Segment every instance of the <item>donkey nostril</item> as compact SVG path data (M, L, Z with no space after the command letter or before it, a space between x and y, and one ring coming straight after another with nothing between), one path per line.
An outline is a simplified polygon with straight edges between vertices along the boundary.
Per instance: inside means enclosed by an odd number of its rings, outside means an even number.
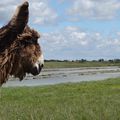
M39 64L39 70L41 70L42 69L44 65L43 64Z
M41 67L42 69L44 66L44 64L42 64Z

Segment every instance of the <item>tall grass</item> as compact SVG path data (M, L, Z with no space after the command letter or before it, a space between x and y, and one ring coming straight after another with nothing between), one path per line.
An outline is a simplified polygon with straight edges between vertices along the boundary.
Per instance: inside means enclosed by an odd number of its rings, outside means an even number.
M30 87L8 88L2 88L1 87L2 91L0 102L0 120L120 120L120 80L119 78L117 79L110 79L105 81L93 82L86 82L71 84L72 83L51 86L37 87Z

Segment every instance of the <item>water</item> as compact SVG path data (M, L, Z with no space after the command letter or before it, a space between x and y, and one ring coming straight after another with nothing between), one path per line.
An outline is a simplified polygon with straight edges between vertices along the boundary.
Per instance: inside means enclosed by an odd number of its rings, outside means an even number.
M13 80L10 80L2 86L5 87L7 87L10 86L8 87L12 86L10 87L17 86L36 86L47 85L51 85L63 83L67 83L71 82L72 83L84 81L102 80L110 78L115 78L120 77L120 68L118 67L93 67L89 68L86 67L82 68L70 68L54 69L44 69L40 75L38 76L34 76L36 77L29 75L24 79L26 80L21 81L21 82L15 79L11 78Z

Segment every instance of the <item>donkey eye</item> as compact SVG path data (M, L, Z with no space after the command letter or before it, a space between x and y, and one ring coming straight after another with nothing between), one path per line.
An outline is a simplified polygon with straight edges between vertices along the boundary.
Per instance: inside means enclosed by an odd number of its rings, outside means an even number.
M32 39L34 38L26 40L21 41L21 44L26 45L33 44L37 44L37 39Z
M31 44L33 44L33 41L31 40L26 40L26 43Z
M37 44L37 39L31 39L32 43Z
M22 43L20 44L25 45L31 44L34 43L30 40L24 40L20 42Z

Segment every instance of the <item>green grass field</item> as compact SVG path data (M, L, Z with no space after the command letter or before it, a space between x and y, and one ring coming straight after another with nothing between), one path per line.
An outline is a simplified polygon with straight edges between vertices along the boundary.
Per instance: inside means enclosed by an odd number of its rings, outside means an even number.
M48 68L72 68L87 67L99 67L114 66L120 66L120 63L116 63L106 62L94 62L90 61L84 62L73 62L67 61L69 62L45 62L45 66L43 67Z
M72 83L49 86L37 87L30 87L8 88L0 88L1 90L0 107L0 120L120 120L120 78L116 78L118 79L111 79L103 81L93 82L87 82L77 83L71 84Z

